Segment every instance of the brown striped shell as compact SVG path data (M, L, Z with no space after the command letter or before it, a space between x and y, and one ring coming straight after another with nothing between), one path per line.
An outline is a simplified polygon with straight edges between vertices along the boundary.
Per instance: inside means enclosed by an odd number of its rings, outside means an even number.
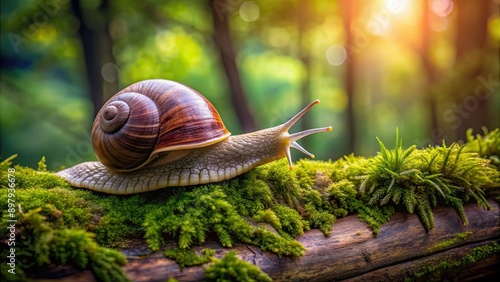
M152 160L157 153L161 152L185 150L207 146L221 141L228 138L230 134L224 125L215 107L204 97L193 89L176 82L165 80L146 80L130 85L109 99L100 110L94 122L92 132L92 142L97 158L108 168L118 171L128 171L140 168ZM175 159L179 157L173 154ZM168 161L162 160L162 164Z

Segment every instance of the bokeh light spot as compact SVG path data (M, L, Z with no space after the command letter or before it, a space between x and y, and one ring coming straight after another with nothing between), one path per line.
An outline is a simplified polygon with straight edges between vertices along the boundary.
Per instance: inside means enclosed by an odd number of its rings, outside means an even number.
M337 44L329 47L326 52L326 58L328 62L332 65L342 65L345 61L347 57L347 53L346 49L341 45Z
M118 78L119 70L118 66L112 63L106 63L102 68L101 70L101 74L105 81L106 80L108 82L115 82Z
M430 8L437 16L442 17L446 17L450 15L453 10L453 2L450 0L428 0L430 1L429 6Z
M243 20L247 22L251 22L255 21L259 18L260 14L260 10L257 4L253 1L246 1L241 4L239 11L240 16Z

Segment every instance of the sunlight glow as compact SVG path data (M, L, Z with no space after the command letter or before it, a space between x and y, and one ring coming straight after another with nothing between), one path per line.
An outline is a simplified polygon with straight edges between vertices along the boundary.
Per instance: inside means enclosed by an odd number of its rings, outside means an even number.
M388 11L393 14L400 14L408 10L410 5L409 0L386 0L385 3L385 5Z

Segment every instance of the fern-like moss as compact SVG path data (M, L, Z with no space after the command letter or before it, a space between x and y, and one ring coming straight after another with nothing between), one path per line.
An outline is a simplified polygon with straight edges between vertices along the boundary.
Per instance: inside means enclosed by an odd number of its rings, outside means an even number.
M477 153L482 157L489 159L492 163L494 165L500 168L500 130L499 128L489 131L485 128L483 128L483 135L479 134L473 135L473 130L471 129L467 130L466 134L467 138L467 142L464 144L466 152L473 152Z
M484 189L498 185L498 171L491 166L488 160L482 158L476 153L467 153L463 151L464 147L456 144L449 146L445 145L418 150L413 146L404 151L402 143L397 134L395 148L389 151L379 139L380 152L377 156L369 159L365 166L366 174L356 177L359 183L359 192L367 200L369 205L378 205L383 206L391 203L397 207L402 207L411 213L417 213L426 229L433 229L434 223L432 209L439 203L455 207L464 224L467 224L467 219L463 209L463 203L472 198L481 206L487 209L491 208L484 196Z
M227 281L229 282L234 281L272 281L272 279L265 273L261 271L258 267L238 258L235 251L230 251L221 259L216 261L210 266L206 270L205 277L205 281L216 281L220 282Z
M213 260L213 255L215 252L215 250L209 249L204 249L201 251L201 255L199 255L195 252L193 250L189 250L177 248L167 249L164 251L164 255L169 258L174 259L179 265L182 269L183 267L203 264Z
M214 187L202 186L188 192L174 195L168 199L164 205L147 214L144 223L146 240L153 250L158 250L163 243L163 234L170 234L178 239L178 246L182 249L188 249L195 244L200 244L205 241L207 233L212 231L217 234L222 245L230 248L237 242L253 244L280 254L299 256L302 254L303 248L290 247L289 244L296 245L293 241L275 234L263 232L245 220L227 200L226 196L221 187ZM281 219L281 225L286 226L286 232L297 232L302 231L302 218L296 214L295 210L287 208L288 213L277 207L279 213L277 217ZM258 238L262 235L266 238ZM292 216L288 217L291 212Z

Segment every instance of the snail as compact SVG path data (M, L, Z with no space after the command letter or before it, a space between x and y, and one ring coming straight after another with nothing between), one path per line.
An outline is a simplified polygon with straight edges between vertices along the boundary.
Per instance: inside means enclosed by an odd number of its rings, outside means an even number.
M284 124L274 127L240 135L231 136L214 106L203 96L195 90L174 81L157 79L138 82L127 87L110 98L98 112L92 127L92 142L95 153L99 161L81 163L56 173L73 186L111 194L129 194L140 193L168 187L194 185L218 182L236 177L260 165L282 158L286 156L292 170L290 148L295 148L313 158L315 157L295 142L308 135L320 132L331 131L332 127L315 128L292 134L287 132L318 100L314 101Z

